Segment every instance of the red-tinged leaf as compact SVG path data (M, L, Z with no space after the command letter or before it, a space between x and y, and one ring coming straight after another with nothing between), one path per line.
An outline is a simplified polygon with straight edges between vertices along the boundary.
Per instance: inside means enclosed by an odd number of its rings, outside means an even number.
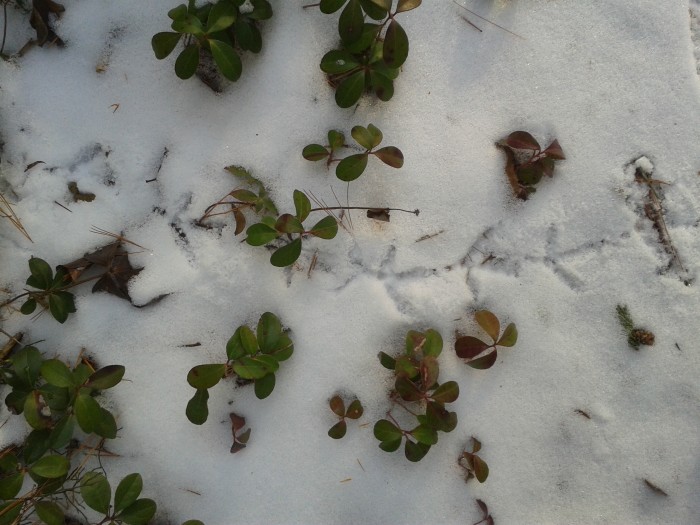
M475 313L475 318L477 322L481 327L492 339L495 342L498 338L500 331L500 324L498 318L491 312L487 310L480 310Z
M348 408L346 413L346 417L354 420L360 418L363 414L363 408L359 400L355 399L351 403Z
M345 417L345 406L343 401L340 396L334 396L329 403L331 409L334 413L340 417Z
M471 367L477 369L487 369L493 366L496 361L497 357L497 351L495 350L483 357L475 359L466 363Z
M487 478L489 473L489 469L487 464L479 456L475 455L473 457L473 468L475 476L480 483L483 483Z
M423 443L415 443L407 439L405 447L405 456L409 461L413 462L417 462L421 460L426 455L431 446Z
M503 333L501 337L496 344L500 346L507 347L511 347L516 344L518 335L516 326L514 323L510 323L506 328Z
M416 8L420 6L423 0L399 0L398 3L396 13L405 12Z
M230 192L231 196L239 201L250 203L254 203L260 198L253 192L248 190L242 189L238 189Z
M327 216L314 225L308 233L317 237L324 239L331 239L335 237L338 231L338 225L335 217Z
M510 134L506 139L506 144L511 147L517 149L524 149L538 151L541 149L539 144L533 136L527 132L523 131L517 131Z
M301 233L305 231L301 222L298 218L293 215L289 214L282 214L276 222L275 227L276 230L283 233Z
M409 41L406 32L396 20L392 19L387 28L383 46L383 59L385 64L391 68L398 68L404 63L407 58L409 50Z
M373 152L373 154L383 162L388 165L395 168L401 168L404 162L404 158L402 152L397 148L393 146L387 146Z
M482 445L480 441L474 437L472 435L472 453L476 453L481 450Z
M244 231L246 224L246 220L244 215L238 208L234 208L233 213L236 224L234 235L238 235Z
M425 390L429 389L436 383L439 376L439 366L437 360L434 356L425 356L420 363L420 368L419 368L422 385Z
M485 350L491 346L475 337L469 336L462 336L457 339L455 343L455 350L458 357L467 359L474 358Z
M404 376L399 376L396 380L395 384L395 388L397 392L402 399L406 401L417 401L423 399L423 393L418 389L414 383Z
M388 420L380 420L375 423L373 432L375 437L380 441L385 442L393 442L396 440L402 440L403 434L401 430Z
M306 160L313 161L317 161L325 159L329 156L329 152L324 146L317 144L311 144L303 148L302 155Z
M458 398L459 394L459 388L458 384L454 381L449 381L442 384L432 393L431 398L435 401L441 403L449 403L453 402Z
M345 420L341 420L328 430L328 436L334 439L340 439L346 435L347 429L347 425Z
M234 454L246 448L246 444L245 444L238 442L234 442L231 447L230 452L230 453Z
M557 160L565 160L565 156L563 151L557 139L555 139L543 152L550 158Z
M232 428L234 435L237 433L245 426L246 422L245 418L234 413L230 413L230 419L232 424Z

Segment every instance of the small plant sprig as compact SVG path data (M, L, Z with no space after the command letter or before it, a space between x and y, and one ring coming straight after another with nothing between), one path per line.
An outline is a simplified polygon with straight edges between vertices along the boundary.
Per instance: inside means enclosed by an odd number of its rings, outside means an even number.
M322 0L318 3L305 6L306 7L319 6L323 14L332 14L345 6L339 18L338 29L341 40L341 48L328 52L322 59L320 67L328 76L329 83L336 89L335 99L338 107L349 108L357 102L365 91L374 92L381 101L389 101L394 93L393 81L398 77L401 67L407 59L409 50L409 41L405 29L395 20L396 15L419 7L423 0L398 0L392 13L392 0ZM365 16L369 17L374 22L365 23Z
M238 327L226 345L227 362L220 364L204 364L193 367L187 375L187 381L196 391L193 397L187 404L186 413L188 419L193 423L199 425L203 424L208 418L208 409L209 389L218 384L220 380L235 375L242 380L254 382L255 396L262 400L271 394L275 386L275 373L279 368L279 363L290 358L293 353L293 343L284 331L278 318L270 312L265 312L260 319L255 332L245 325Z
M628 337L627 341L630 347L639 350L640 345L653 346L656 338L652 332L644 328L636 327L632 319L627 306L618 304L616 307L616 311L619 322L625 331Z
M72 285L69 273L65 268L58 266L55 275L47 262L39 258L32 257L29 261L30 276L26 281L27 285L41 291L29 291L22 295L29 296L20 308L20 312L26 315L32 314L38 305L50 311L51 315L60 323L64 323L70 314L76 311L73 294L65 290Z
M495 145L502 149L506 155L506 174L516 197L526 201L530 194L536 191L535 186L544 176L553 177L555 161L565 159L565 155L557 140L555 140L543 150L535 138L526 131L516 131Z
M470 453L465 449L458 459L458 464L466 471L465 480L467 483L470 479L475 478L481 483L485 482L489 473L489 469L487 464L481 457L477 455L481 448L481 442L473 436L471 437L472 445L472 449Z
M487 334L491 338L493 342L489 344L476 337L468 336L462 336L457 338L455 344L455 350L458 357L471 360L466 363L470 366L477 369L487 369L493 366L497 358L497 346L506 347L511 347L515 345L518 335L515 323L510 323L499 337L500 331L500 323L498 319L492 312L485 310L480 310L475 313L475 319L479 325ZM476 356L486 353L481 357Z
M328 131L328 145L312 144L306 146L302 152L303 157L310 161L326 160L326 165L330 166L333 162L338 162L336 169L336 175L338 179L348 182L355 180L364 172L367 166L369 156L373 155L384 163L394 168L399 168L403 166L404 158L402 152L395 146L386 146L379 149L375 149L382 142L383 136L382 132L371 123L366 128L362 126L354 126L351 131L351 136L365 151L361 153L351 155L341 159L335 157L336 152L341 148L348 147L345 143L345 136L341 131L333 130Z
M244 417L232 412L230 415L232 426L233 443L230 452L233 454L238 452L245 448L250 437L251 432L250 428L244 431L241 430L246 426L246 421Z
M170 55L184 35L185 48L180 53L175 64L175 71L178 78L187 79L193 76L197 70L202 53L210 53L221 74L230 81L237 81L242 71L241 59L235 48L256 53L262 50L262 38L256 23L272 17L272 8L268 0L249 0L253 8L250 12L241 10L245 0L220 0L197 7L194 0L189 0L187 5L181 4L168 12L173 32L161 32L152 37L152 47L157 59L163 59Z
M341 419L328 431L329 438L340 439L344 437L347 431L347 426L346 419L350 419L355 420L360 418L363 414L364 410L358 398L353 400L346 409L344 400L339 396L337 395L332 397L329 403L330 408L336 416Z
M399 406L416 418L418 425L411 429L404 429L392 415L390 410L387 414L387 419L378 420L374 427L374 435L380 441L379 446L382 450L389 452L397 451L405 438L405 457L412 462L420 461L438 441L438 431L451 432L457 426L457 414L446 409L444 404L453 402L459 397L459 386L454 380L439 384L439 367L437 359L443 348L442 336L432 328L423 333L411 330L407 333L405 352L396 359L383 352L379 353L380 362L386 368L394 371L396 377L392 397L394 404ZM402 401L409 402L425 411L421 415L403 404Z

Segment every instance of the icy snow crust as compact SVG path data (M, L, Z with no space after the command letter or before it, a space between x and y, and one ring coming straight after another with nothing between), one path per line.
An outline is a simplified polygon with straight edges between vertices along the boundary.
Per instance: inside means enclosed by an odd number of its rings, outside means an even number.
M157 62L149 45L152 34L167 29L171 0L64 1L67 10L55 29L68 42L65 49L34 49L16 63L0 62L3 191L12 202L35 243L31 244L6 222L0 223L1 287L21 292L32 254L55 264L69 262L108 240L89 231L92 225L124 235L148 249L132 255L132 264L145 267L129 288L136 304L170 293L159 303L140 310L113 296L77 288L77 312L62 326L46 314L34 322L16 312L2 322L6 332L24 331L45 353L73 360L83 347L102 364L125 364L128 379L108 394L122 430L108 448L123 457L104 462L111 480L138 471L144 476L144 496L157 500L162 523L197 518L210 525L240 523L369 524L472 523L480 519L474 498L485 500L498 524L700 523L700 418L698 174L700 167L700 89L688 10L699 4L680 0L472 1L467 6L522 36L522 40L470 16L484 33L469 27L452 1L428 2L399 18L411 41L410 55L388 104L364 98L356 110L339 109L317 63L337 43L336 19L294 1L274 1L275 16L263 26L264 52L245 56L243 78L218 96L197 80L180 81L173 72L174 57ZM407 160L402 170L374 164L350 189L351 204L421 209L419 217L394 213L391 224L371 222L355 211L353 233L306 243L297 270L272 268L267 250L240 243L228 218L209 231L193 225L207 206L238 185L222 167L242 164L268 185L281 211L293 211L292 190L309 190L329 203L346 189L322 163L310 164L300 156L304 144L322 141L327 131L372 123L383 131L386 144L401 147ZM458 424L418 465L378 449L371 427L387 411L391 374L378 364L377 352L398 353L407 329L438 329L445 338L440 379L459 381ZM265 401L229 382L211 389L210 418L202 427L189 424L183 410L193 391L184 379L190 366L224 359L224 344L239 324L255 322L264 311L273 311L291 331L296 353L279 371L275 392ZM568 158L525 204L513 200L494 141L522 128L543 142L558 138ZM472 313L484 307L518 326L520 339L488 372L470 369L453 354L454 330L478 335ZM663 186L667 225L692 284L667 267L669 260L642 208L645 189L634 182L634 161L644 155ZM326 402L336 392L358 395L366 413L339 443L326 437L334 419ZM455 460L472 434L480 439L492 474L485 484L465 483ZM636 323L655 331L657 344L633 351L613 314L617 303L628 304ZM229 411L244 415L253 431L249 448L232 456ZM26 19L11 13L7 50L16 50L32 35ZM67 181L97 196L93 203L70 203ZM0 429L0 447L22 437L22 422ZM644 479L666 490L668 498L650 491ZM309 279L306 272L314 252L320 261ZM99 75L94 68L107 57L108 68Z

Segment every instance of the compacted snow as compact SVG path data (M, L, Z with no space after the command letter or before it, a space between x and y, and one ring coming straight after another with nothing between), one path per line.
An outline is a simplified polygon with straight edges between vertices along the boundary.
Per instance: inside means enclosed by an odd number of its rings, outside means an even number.
M497 524L700 523L700 383L698 274L700 270L700 80L698 76L700 3L695 0L575 0L471 0L464 5L515 33L518 37L474 17L449 0L431 1L398 17L410 37L410 53L389 103L365 97L356 108L339 109L318 63L337 42L337 16L302 8L303 1L274 0L275 17L263 23L263 53L245 55L243 77L217 94L195 78L183 82L173 74L175 55L158 62L150 47L151 35L168 29L171 0L64 1L66 12L54 26L67 47L32 49L19 59L0 62L0 131L3 143L0 190L11 202L34 242L29 242L7 221L0 222L0 285L9 297L23 290L31 255L62 265L110 241L91 227L122 234L145 249L129 246L133 266L144 268L128 287L135 305L168 295L143 309L86 285L75 289L77 310L63 326L46 314L34 320L5 308L1 327L8 333L22 332L46 354L73 361L83 348L100 364L124 364L127 380L105 396L122 429L108 447L121 457L102 460L111 479L139 471L144 477L144 495L159 502L158 523L179 523L192 517L215 524L473 523L481 519L475 498L486 501ZM304 145L324 141L327 131L371 123L383 130L385 144L401 148L406 164L398 171L376 161L349 189L350 205L420 209L420 216L394 213L389 224L352 212L352 229L331 240L309 239L296 266L285 270L269 265L270 251L241 243L231 216L214 219L210 230L194 225L207 207L241 183L222 168L240 164L267 185L281 212L293 212L292 190L306 190L331 205L348 190L323 164L302 159ZM378 363L377 352L399 353L407 330L432 328L444 335L440 380L459 382L458 428L440 439L419 464L380 450L371 428L389 409L392 374ZM253 324L265 310L278 314L296 345L293 357L280 368L274 393L263 401L230 380L211 389L209 421L197 427L185 418L185 406L194 391L184 379L192 365L225 361L225 343L240 324ZM567 157L527 202L514 199L504 172L505 156L493 144L515 130L529 130L542 144L558 139ZM518 327L519 341L489 370L473 370L454 354L455 332L481 335L472 313L485 308ZM667 228L681 263L673 262L644 210L648 188L634 181L637 168L667 184L659 186ZM339 442L325 434L335 421L327 401L335 392L360 398L366 413ZM456 460L472 435L480 439L491 473L485 484L465 480ZM656 345L632 350L615 315L616 304L627 304L636 323L655 332ZM14 53L33 35L26 16L10 8L5 52ZM253 432L248 448L232 456L230 411L244 415ZM0 447L22 438L27 429L20 417L0 429ZM73 202L68 182L97 197L91 202ZM11 418L3 404L0 419Z

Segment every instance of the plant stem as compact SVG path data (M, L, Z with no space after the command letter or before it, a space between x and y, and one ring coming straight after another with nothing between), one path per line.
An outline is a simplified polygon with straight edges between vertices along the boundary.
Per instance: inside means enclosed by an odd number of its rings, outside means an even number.
M319 211L334 210L374 210L376 209L390 211L397 211L414 214L418 216L420 212L419 208L415 210L410 210L395 208L368 207L354 206L335 206L337 207L332 207L312 208L309 212Z

